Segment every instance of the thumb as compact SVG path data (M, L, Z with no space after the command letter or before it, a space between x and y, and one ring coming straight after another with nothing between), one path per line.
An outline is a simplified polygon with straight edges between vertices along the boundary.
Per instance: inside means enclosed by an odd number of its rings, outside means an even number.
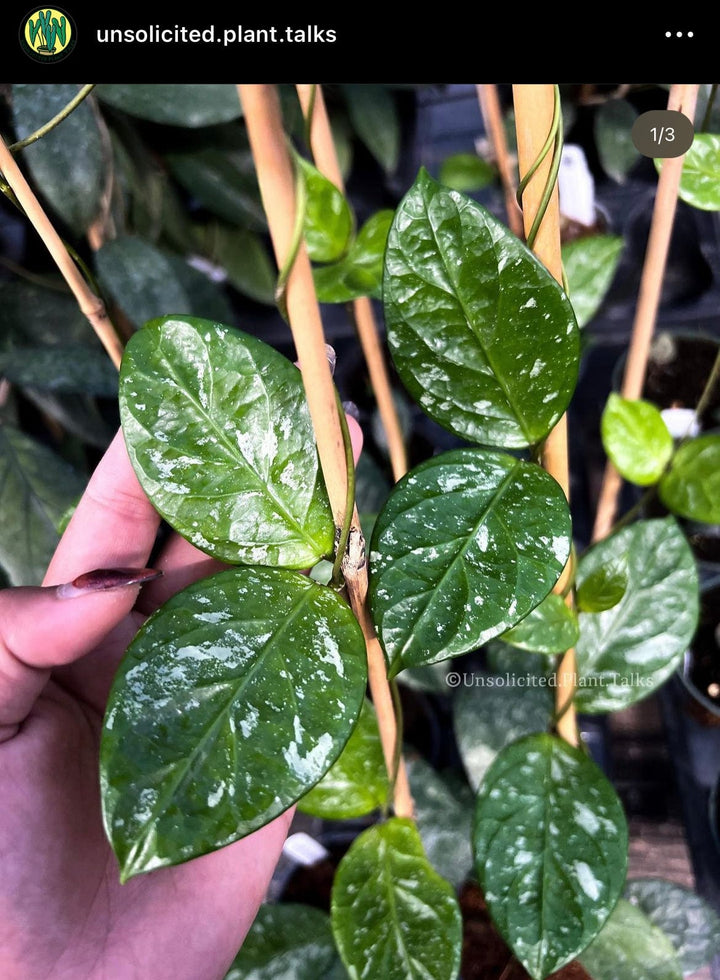
M71 583L49 587L19 587L0 590L0 742L13 736L29 713L47 681L51 668L67 664L89 653L132 610L140 585L162 574L152 569L113 569L95 571L79 576Z

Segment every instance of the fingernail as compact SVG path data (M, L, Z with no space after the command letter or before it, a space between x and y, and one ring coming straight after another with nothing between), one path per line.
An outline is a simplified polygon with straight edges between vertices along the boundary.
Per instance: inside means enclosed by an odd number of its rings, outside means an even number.
M330 345L326 343L325 346L326 356L330 367L330 371L331 375L334 375L336 364L337 357L334 348Z
M116 589L138 584L143 585L161 576L163 571L149 568L117 568L115 569L97 569L80 575L71 582L56 586L55 591L58 598L72 598L91 593Z
M342 406L346 414L350 416L359 422L360 420L360 412L357 405L351 401L342 401Z

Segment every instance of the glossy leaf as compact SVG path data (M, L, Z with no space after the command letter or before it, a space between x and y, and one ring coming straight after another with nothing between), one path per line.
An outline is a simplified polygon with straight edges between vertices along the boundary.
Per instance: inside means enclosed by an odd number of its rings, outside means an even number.
M596 613L603 612L616 606L622 599L626 591L628 583L628 565L627 554L623 553L607 556L607 560L593 571L583 576L582 582L576 592L577 607L581 612Z
M426 665L469 651L517 624L546 596L559 577L570 551L570 521L567 503L559 485L541 468L501 453L462 448L434 457L417 467L395 486L373 529L370 562L370 600L373 617L393 675L406 666Z
M627 859L627 827L622 807L610 782L583 751L576 749L553 735L532 735L503 749L485 776L478 797L474 836L476 869L486 902L497 928L534 979L541 980L576 957L602 929L623 888Z
M383 291L388 341L396 369L409 392L431 418L458 436L473 442L510 448L527 446L544 438L566 409L576 382L578 366L578 332L572 308L558 284L533 255L501 222L472 200L440 186L423 170L399 206L388 238Z
M118 379L117 370L104 351L84 345L55 345L42 347L20 347L0 355L0 374L16 385L29 386L51 391L74 393L86 393L112 398L117 397Z
M627 586L621 601L602 613L580 613L580 635L576 649L579 678L576 702L579 711L591 713L619 710L651 694L669 677L678 665L695 631L698 617L698 578L694 558L686 539L673 518L639 521L595 545L579 562L577 580L581 589L585 580L619 555L627 555Z
M646 917L641 910L621 898L600 934L580 957L580 961L595 980L682 980L683 973L669 938Z
M568 607L561 596L551 593L516 626L502 635L502 640L512 646L528 651L552 655L565 652L574 646L579 634L577 618L572 609Z
M347 103L350 119L355 130L361 140L383 169L388 173L392 173L397 167L400 149L400 121L394 97L391 92L381 85L354 84L342 86Z
M481 189L494 182L496 173L492 165L474 153L456 153L446 158L441 165L438 178L441 183L450 189L465 193L469 193Z
M388 801L389 785L375 711L371 703L365 700L357 724L341 755L323 778L298 804L300 810L311 815L331 820L351 819L368 814L382 807Z
M696 133L691 146L685 156L678 195L689 205L703 210L720 211L720 135L713 133Z
M343 980L346 976L337 952L328 915L314 907L291 903L262 904L241 949L224 980L328 980Z
M386 209L375 213L363 226L343 259L331 265L314 268L313 273L318 300L327 303L349 302L361 296L380 298L382 288L384 255L388 235L394 212Z
M350 242L354 221L351 209L343 193L314 166L297 153L294 159L304 179L307 197L303 229L304 240L311 260L319 262L332 262L338 260L346 251Z
M662 475L674 451L674 441L657 407L647 401L627 399L613 392L609 396L601 419L601 436L606 453L622 477L637 485L648 486L657 482Z
M620 183L624 183L630 170L639 159L639 152L632 141L631 132L638 113L626 100L610 100L599 107L595 119L595 134L598 152L603 168L609 176Z
M366 673L364 641L359 626L347 604L332 590L312 583L305 575L278 569L238 568L195 583L173 597L146 622L132 642L113 684L104 721L101 749L101 784L105 828L119 861L122 879L159 867L179 863L232 842L266 824L302 796L325 774L342 750L356 722L365 693Z
M22 150L20 158L29 170L39 194L78 235L84 233L99 215L107 178L106 160L98 121L87 98L56 127L40 139ZM41 84L33 83L12 85L13 120L18 139L24 139L55 117L78 93L80 86L66 83Z
M246 162L246 156L212 144L202 146L190 152L167 154L166 160L175 179L206 208L223 220L256 231L265 231L266 221L254 168Z
M504 672L497 674L475 673L461 673L462 680L453 703L453 727L461 758L471 786L477 791L487 771L501 750L518 739L530 734L547 731L551 722L554 704L554 693L546 677L533 673Z
M236 87L230 84L194 83L172 84L105 84L97 86L96 93L101 100L136 117L158 123L195 128L229 121L241 117L241 107Z
M66 509L73 503L84 488L85 480L63 460L49 449L10 425L0 424L0 556L0 563L7 573L12 585L40 585L59 538L57 525Z
M562 246L562 260L568 283L568 294L576 316L579 328L586 326L597 312L611 284L617 268L624 242L621 236L599 235L578 239Z
M357 838L338 867L332 893L331 922L338 948L352 980L371 977L386 980L455 980L460 964L462 929L461 915L453 889L430 865L424 853L419 833L411 820L393 818L368 830Z
M333 551L334 525L320 470L312 426L299 370L270 346L235 329L197 318L170 317L153 321L131 338L124 356L120 380L120 414L129 454L140 482L156 508L176 530L203 551L230 562L305 568Z
M212 259L221 265L231 284L243 294L258 302L268 305L275 305L275 289L277 281L277 269L270 257L266 248L258 235L246 229L217 223L209 227L204 234L204 242Z
M640 909L656 927L662 931L671 941L685 975L692 974L710 962L715 956L720 955L720 918L712 907L696 893L673 882L656 878L630 880L625 887L625 898Z
M715 524L720 522L720 435L710 433L698 437L680 446L672 460L670 469L660 482L659 491L660 498L667 508L677 515L697 521Z

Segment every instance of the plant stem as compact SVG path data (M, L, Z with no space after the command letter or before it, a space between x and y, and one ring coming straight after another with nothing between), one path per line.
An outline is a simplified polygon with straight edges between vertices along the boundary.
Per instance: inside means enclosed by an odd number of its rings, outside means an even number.
M714 82L711 87L706 108L700 128L699 132L704 133L708 131L715 99L717 94L718 84Z
M25 213L40 236L74 295L82 312L87 318L114 364L119 368L123 351L122 345L108 316L103 302L92 292L23 175L4 141L0 138L0 170L13 191Z
M9 145L8 149L14 153L34 143L51 131L69 115L90 93L95 88L95 84L89 84L82 87L76 96L66 104L59 113L37 130L25 138L21 140Z
M522 238L523 234L522 212L518 206L515 169L509 153L507 140L497 88L494 84L477 85L478 97L485 127L492 145L502 184L509 227L517 237Z
M343 523L338 540L336 555L332 573L332 580L337 585L341 585L342 575L342 566L346 553L354 515L355 487L355 473L352 444L346 417L343 411L339 396L336 390L336 400L338 407L339 418L342 430L345 453L345 462L348 488L345 513Z
M562 266L558 193L556 181L556 162L548 153L550 145L555 144L556 155L559 150L555 140L559 125L556 87L551 85L516 85L513 89L515 106L519 164L522 188L523 220L526 233L534 229L533 250L557 281L562 285ZM579 740L574 702L576 667L574 650L568 650L561 661L557 673L556 707L558 718L557 733L572 745L577 745ZM567 420L564 415L546 439L543 454L543 466L558 481L569 501L569 474ZM571 576L571 563L568 562L554 590L562 595ZM572 605L573 597L569 589L565 602ZM535 218L542 213L542 220L538 223ZM542 163L537 162L542 154Z
M623 398L634 400L641 398L650 346L658 310L662 285L677 204L677 198L684 160L683 155L664 160L659 177L636 311L621 390ZM613 525L622 479L612 464L608 460L601 488L592 539L596 541L606 537ZM667 108L682 111L693 121L699 85L675 85L671 88Z
M348 496L348 484L340 412L326 354L325 341L310 263L305 246L301 244L287 279L286 299L288 315L315 433L321 465L336 527L343 527ZM291 249L296 210L294 174L283 128L279 99L274 85L240 83L238 90L243 109L260 189L278 267L282 268ZM385 760L390 776L398 734L384 658L366 605L367 575L363 540L355 510L348 548L343 567L350 603L364 634L367 649L369 686L376 710ZM412 803L404 769L401 765L395 789L395 810L398 815L412 816Z
M360 297L353 302L354 321L367 366L381 421L386 434L391 465L395 482L407 472L407 458L403 435L392 393L388 372L371 301L368 297ZM344 194L344 186L331 129L321 89L319 85L298 85L297 89L302 108L308 122L309 144L317 169Z

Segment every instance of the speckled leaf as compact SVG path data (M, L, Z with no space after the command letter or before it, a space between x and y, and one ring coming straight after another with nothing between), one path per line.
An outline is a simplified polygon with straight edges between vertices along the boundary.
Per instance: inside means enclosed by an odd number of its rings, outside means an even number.
M478 797L474 835L476 870L490 913L498 929L533 978L541 980L576 957L601 930L623 889L627 860L627 826L620 801L605 776L583 751L572 747L554 735L531 735L503 749L485 776Z
M380 299L382 286L384 254L390 227L395 213L391 210L385 209L374 214L363 226L351 246L346 256L337 263L312 269L318 300L327 303L349 302L364 295Z
M682 980L683 973L669 938L646 917L641 910L621 898L600 934L580 957L580 961L595 980Z
M86 99L56 127L42 138L21 151L19 159L29 170L40 195L77 234L83 234L99 214L107 177L107 161L97 119ZM12 85L13 120L18 139L24 139L56 116L78 93L80 86L75 84L43 84L33 83Z
M377 810L387 802L389 785L375 711L371 703L365 700L357 724L341 755L323 778L298 804L299 809L308 814L326 819L349 819L362 816Z
M304 240L311 260L319 262L333 262L339 259L347 250L352 232L354 219L348 203L343 193L314 166L298 154L294 158L305 182L307 197L303 229Z
M698 437L680 446L672 460L669 470L660 481L659 495L666 507L674 513L692 520L710 523L720 523L720 434L710 433Z
M467 652L515 625L548 594L560 575L570 551L570 520L567 502L558 484L540 467L494 451L459 449L432 458L412 471L395 486L373 529L370 562L370 604L379 637L387 656L392 676L406 666L425 665Z
M331 922L338 948L352 980L456 980L460 963L462 932L461 914L452 887L434 871L425 856L418 831L410 820L394 818L367 830L357 838L338 867L332 893Z
M610 177L621 183L625 181L630 170L639 158L639 152L632 141L631 132L638 113L626 100L611 100L598 107L595 119L595 134L599 157L603 168Z
M647 401L627 399L613 392L609 397L602 415L601 424L601 433L603 445L608 456L617 470L624 478L637 485L648 486L658 482L674 451L674 441L657 407Z
M684 974L689 975L702 968L720 953L720 919L712 907L696 893L673 882L656 878L647 878L628 881L625 890L625 898L640 909L654 925L658 928L671 940Z
M59 538L57 525L66 509L84 489L85 480L63 460L50 450L11 425L0 423L0 561L13 585L40 585Z
M334 525L321 474L312 427L299 370L270 346L233 328L197 318L170 317L153 321L131 338L124 356L120 380L120 414L130 457L140 482L156 508L174 528L203 551L230 562L306 568L333 550Z
M639 521L595 545L579 562L577 580L579 585L619 554L627 556L627 586L621 601L602 613L580 613L580 635L576 649L579 678L576 703L580 711L591 713L619 710L649 695L661 685L675 670L695 631L698 615L698 578L694 558L686 539L673 518Z
M568 283L568 294L580 328L586 326L598 310L611 284L618 265L623 245L622 236L599 235L578 239L562 246L562 259Z
M346 974L338 955L328 916L314 907L291 903L262 904L241 949L224 980L344 980Z
M720 135L712 133L696 133L690 148L685 156L679 191L679 197L688 204L699 209L713 211L720 210Z
M331 589L317 585L299 573L276 569L238 568L199 581L172 597L139 631L120 666L109 697L101 744L101 784L105 827L120 864L122 879L163 866L176 864L218 848L263 826L301 797L325 774L342 750L357 719L365 693L366 673L364 641L359 626L347 604Z
M438 178L441 183L450 189L465 193L476 191L492 183L496 175L495 169L485 160L473 153L456 153L443 160L439 171Z
M383 293L388 340L394 363L408 391L431 418L458 436L474 442L507 448L527 446L545 437L567 407L577 379L579 348L577 326L571 305L555 280L533 255L501 222L472 200L440 186L423 170L399 206L387 242Z
M521 674L505 672L499 674L465 673L460 675L464 682L459 688L453 703L453 719L454 731L461 758L470 783L475 790L479 788L487 771L501 750L521 737L535 733L547 731L552 720L554 695L546 677L533 673Z
M576 592L577 607L581 612L596 613L603 612L616 606L624 596L628 582L628 563L627 554L621 553L608 556L606 562L584 576Z
M136 117L154 122L185 127L201 127L225 122L238 118L242 113L236 86L231 84L198 84L194 82L179 84L105 84L97 86L96 93L101 100Z
M69 393L86 393L112 398L117 397L118 379L117 369L103 350L79 344L65 345L55 344L42 347L19 347L5 353L0 353L0 374L16 385L34 387L45 390Z
M400 150L400 121L394 97L383 85L354 84L342 86L347 103L350 119L357 134L370 152L387 173L391 173L396 169Z
M564 652L573 647L577 640L579 633L576 613L565 603L561 596L551 593L516 626L502 635L502 640L512 646L528 651L552 655Z

